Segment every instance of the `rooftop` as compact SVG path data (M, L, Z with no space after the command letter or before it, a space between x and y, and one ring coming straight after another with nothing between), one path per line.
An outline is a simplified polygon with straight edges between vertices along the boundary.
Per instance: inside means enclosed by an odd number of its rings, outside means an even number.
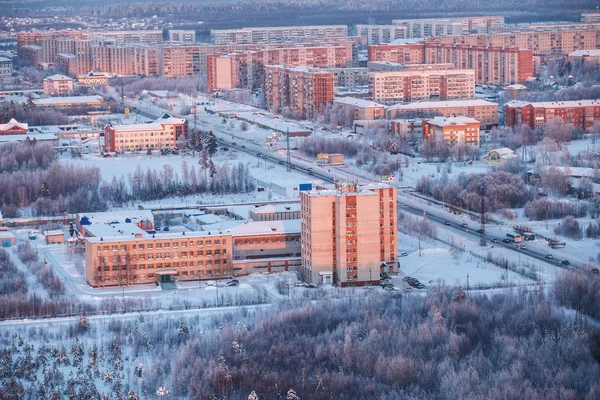
M86 231L91 235L95 237L107 237L128 236L138 234L147 235L147 233L136 225L131 223L104 224L100 223L101 224L85 225Z
M144 233L141 238L136 238L135 235L127 236L110 236L102 237L104 236L89 237L85 238L91 243L114 242L133 241L137 241L153 239L161 239L165 240L174 239L184 239L204 237L213 237L217 238L224 235L229 235L227 234L221 234L220 232L208 231L196 231L192 232L188 231L176 233L162 233L150 234Z
M472 100L466 100L444 101L432 101L418 102L407 104L399 104L388 107L388 109L393 110L397 109L400 110L414 110L434 108L448 108L461 107L484 106L498 106L498 104L496 103L481 99L474 99Z
M592 56L596 57L600 56L600 49L585 49L583 50L577 50L569 54L570 57L581 57Z
M0 135L0 143L15 142L22 142L28 139L32 141L34 140L38 141L59 140L57 136L51 133L37 133L33 134L26 134L4 135Z
M476 120L476 119L464 116L442 117L438 116L428 120L428 123L433 125L440 126L463 125L472 123L476 124L480 124L480 121Z
M269 221L247 221L235 227L226 230L226 232L234 236L242 236L259 235L272 234L276 233L280 234L301 233L301 224L299 219L295 220Z
M334 102L337 103L367 108L365 107L382 107L384 106L380 104L372 101L351 97L339 97L334 99Z
M76 215L79 221L86 216L90 224L94 224L125 223L129 222L144 221L152 221L154 220L152 212L149 210L130 210L126 211L97 212L87 213L80 213Z
M73 79L67 76L60 74L56 74L47 77L43 80L55 81L59 81L65 80L72 81Z
M300 211L300 203L292 203L288 204L270 204L252 209L251 212L255 214L266 214L286 212L296 212Z
M47 106L65 104L77 104L100 103L104 102L102 96L68 96L66 97L55 97L33 100L33 103L37 106Z
M578 107L583 107L600 106L600 100L585 100L567 101L545 102L530 102L514 100L509 102L504 106L515 107L521 107L529 105L533 107L546 108Z
M8 123L4 124L0 124L0 131L5 131L10 129L16 127L26 130L28 129L29 125L26 123L19 123L16 119L12 118Z

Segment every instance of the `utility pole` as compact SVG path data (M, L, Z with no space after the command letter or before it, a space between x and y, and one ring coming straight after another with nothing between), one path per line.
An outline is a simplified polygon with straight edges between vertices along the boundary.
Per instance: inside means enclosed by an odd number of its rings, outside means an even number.
M470 288L469 287L469 276L468 272L466 276L467 280L466 284L467 292Z
M287 171L290 172L291 170L291 162L290 143L290 138L289 127L287 130L286 145L287 143Z

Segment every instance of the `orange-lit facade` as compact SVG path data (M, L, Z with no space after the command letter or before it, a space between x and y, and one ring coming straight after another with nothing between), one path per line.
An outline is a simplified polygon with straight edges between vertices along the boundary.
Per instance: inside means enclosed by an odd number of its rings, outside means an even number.
M529 126L533 129L542 126L549 120L556 118L560 118L566 123L572 124L577 128L585 130L587 132L593 132L594 122L600 120L600 100L594 100L567 101L549 102L525 102L516 100L507 103L504 108L505 126L519 126L524 124Z
M369 185L361 186L355 184L342 186L335 190L301 192L302 270L304 280L313 283L323 283L323 276L333 274L333 283L341 286L362 285L368 282L378 285L380 272L396 273L397 251L396 223L397 219L396 189L386 185Z
M459 144L464 144L479 148L480 140L480 122L472 118L461 116L457 117L437 117L427 120L422 120L422 133L424 139L432 142L442 140L451 146Z

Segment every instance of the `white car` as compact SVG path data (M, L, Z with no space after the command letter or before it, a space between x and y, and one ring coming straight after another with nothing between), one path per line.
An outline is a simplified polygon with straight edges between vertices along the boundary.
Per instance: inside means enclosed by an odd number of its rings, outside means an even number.
M408 253L406 252L403 252L399 253L400 258L401 257L405 257L408 256Z
M212 280L208 280L210 281L206 281L206 285L209 286L216 286L216 281Z

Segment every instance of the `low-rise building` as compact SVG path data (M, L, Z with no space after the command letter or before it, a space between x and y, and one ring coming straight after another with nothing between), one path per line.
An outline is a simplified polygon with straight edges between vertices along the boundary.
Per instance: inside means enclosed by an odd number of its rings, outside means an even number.
M596 63L600 62L600 49L586 49L584 50L577 50L573 52L568 55L568 60L572 62L580 62L587 61Z
M44 231L44 235L46 239L46 244L64 244L64 231L60 230L52 230L48 231Z
M28 132L29 126L27 123L21 123L16 120L13 117L8 123L4 124L0 124L0 135L14 135L25 134Z
M432 142L443 140L449 145L464 144L479 147L480 141L480 121L472 118L461 116L455 117L437 117L430 119L426 119L422 121L423 129L422 127L423 138Z
M300 220L300 203L290 203L288 204L270 204L249 210L250 218L255 221L266 221L289 220Z
M152 123L138 124L128 124L111 126L110 124L105 127L105 149L110 152L130 150L163 149L173 149L177 147L177 140L185 138L187 134L187 128L188 124L186 119L173 117L166 114Z
M97 74L92 72L88 74L78 75L77 80L80 85L93 86L105 85L108 84L108 79L109 79L108 75L104 74Z
M13 63L11 59L4 57L0 57L0 78L8 78L12 76L13 70Z
M33 103L37 106L41 107L58 108L64 108L80 106L93 107L100 107L104 101L103 97L99 96L68 96L66 97L56 97L37 99L33 100Z
M350 97L342 97L340 98L335 98L333 103L342 107L347 110L352 115L354 120L371 120L385 118L385 109L383 105L372 101Z
M481 122L481 128L490 128L498 125L498 104L481 99L475 99L471 100L445 101L417 102L409 104L400 104L388 107L387 112L388 119L405 118L425 118L433 116L436 114L448 117L452 116L461 115L476 119Z
M68 96L73 93L73 79L64 75L56 74L51 76L47 77L43 80L44 93L48 95Z
M505 148L499 148L490 150L483 158L484 164L493 165L503 165L507 163L513 161L518 160L518 156L516 155L514 151L508 148L504 147Z

